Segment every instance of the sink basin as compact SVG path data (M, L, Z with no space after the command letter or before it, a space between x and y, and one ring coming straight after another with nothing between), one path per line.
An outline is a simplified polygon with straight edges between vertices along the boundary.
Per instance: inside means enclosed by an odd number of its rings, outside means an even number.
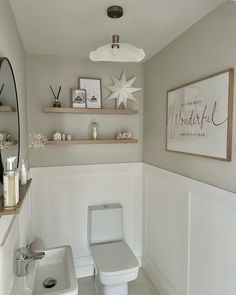
M71 247L69 246L60 247L51 249L45 251L45 258L39 261L36 272L35 277L33 289L33 295L49 295L47 294L54 295L64 294L69 295L78 295L78 290L76 277ZM54 287L54 283L56 283Z
M12 295L16 294L39 295L78 295L78 289L76 276L72 253L71 246L63 246L61 247L53 248L45 250L45 257L41 260L36 261L31 264L29 268L29 273L26 277L18 278L18 282L15 282L16 290L17 293L12 292ZM24 290L22 293L17 286L24 285Z

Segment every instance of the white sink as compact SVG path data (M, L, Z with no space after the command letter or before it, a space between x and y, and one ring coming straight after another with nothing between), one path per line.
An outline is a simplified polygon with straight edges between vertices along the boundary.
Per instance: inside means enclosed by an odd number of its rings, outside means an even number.
M27 276L23 278L17 278L18 282L16 281L15 287L13 290L12 295L18 294L37 295L78 295L78 289L76 276L72 253L71 246L63 246L61 247L53 248L45 250L45 256L42 260L36 261L29 266L29 272ZM24 292L19 292L19 286L21 286L24 285ZM48 289L44 285L44 282L52 286ZM54 283L56 283L54 287Z

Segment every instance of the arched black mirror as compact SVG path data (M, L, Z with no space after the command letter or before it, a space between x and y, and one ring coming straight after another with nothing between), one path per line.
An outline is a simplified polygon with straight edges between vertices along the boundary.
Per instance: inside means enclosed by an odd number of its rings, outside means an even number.
M0 197L2 193L3 171L7 158L12 156L16 157L15 164L17 168L19 164L20 146L20 134L19 113L18 100L16 84L13 69L9 60L6 57L0 58L0 183Z

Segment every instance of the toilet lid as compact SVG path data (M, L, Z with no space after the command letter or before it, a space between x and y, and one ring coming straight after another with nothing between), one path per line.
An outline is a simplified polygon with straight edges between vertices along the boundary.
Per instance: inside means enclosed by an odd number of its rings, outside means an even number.
M120 242L117 242L104 244L96 245L91 246L91 250L95 264L99 271L103 273L103 275L117 275L117 273L125 273L135 271L139 266L138 260L124 240Z

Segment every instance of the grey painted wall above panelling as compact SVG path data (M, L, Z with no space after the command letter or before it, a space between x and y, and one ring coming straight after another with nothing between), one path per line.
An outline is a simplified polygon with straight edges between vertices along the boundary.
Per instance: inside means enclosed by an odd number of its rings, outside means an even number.
M81 59L50 56L29 55L27 59L27 84L28 106L28 117L29 133L40 132L50 137L51 132L58 130L71 133L74 138L88 138L89 132L89 126L94 118L99 124L99 129L100 137L107 138L114 137L115 133L122 130L128 130L133 133L134 137L138 139L138 143L132 144L92 145L76 145L48 146L43 150L30 150L30 167L90 164L128 162L135 162L142 161L142 151L143 143L142 138L143 120L143 90L134 94L139 104L132 103L128 106L139 110L138 114L125 116L113 115L92 115L70 114L61 114L43 113L41 109L45 106L52 106L53 101L53 97L49 88L50 83L55 88L62 86L61 97L62 105L66 107L71 107L70 89L78 86L78 77L90 77L102 79L103 107L115 107L114 101L109 102L105 100L109 93L104 86L112 84L111 74L120 77L124 68L127 75L127 79L137 76L134 86L143 88L143 64L96 63Z
M22 44L21 40L10 5L8 0L0 0L0 57L7 57L10 61L12 65L16 81L17 90L18 94L20 115L21 135L21 158L27 160L28 154L28 138L27 123L26 88L26 56L24 48ZM1 130L1 126L0 125L0 132L5 130Z
M176 87L203 77L231 67L235 67L236 63L236 39L235 35L236 21L236 2L227 2L219 7L170 44L155 56L146 62L144 67L145 87L144 122L144 162L211 184L228 190L236 192L236 183L235 179L236 163L236 151L235 153L236 139L235 135L236 129L236 119L234 114L232 157L232 162L226 162L194 156L179 154L165 151L166 131L166 101L167 91ZM234 112L235 114L236 104L234 101Z

